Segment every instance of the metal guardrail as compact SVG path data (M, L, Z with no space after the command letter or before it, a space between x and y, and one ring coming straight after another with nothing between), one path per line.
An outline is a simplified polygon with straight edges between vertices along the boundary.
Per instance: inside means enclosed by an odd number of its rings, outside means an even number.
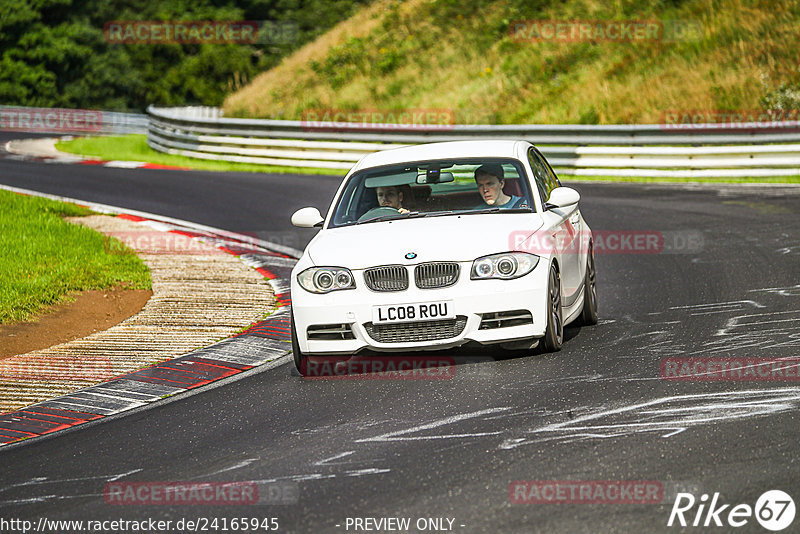
M81 109L40 108L21 106L0 106L0 131L26 132L30 133L119 135L135 133L140 134L148 133L148 115L139 113L128 113Z
M114 112L103 112L103 127L101 133L118 135L127 134L140 134L147 133L149 125L149 117L145 114L124 113Z
M747 177L800 175L800 121L774 123L768 128L756 123L691 125L687 128L665 125L520 125L498 126L476 125L432 125L363 124L224 118L218 108L158 108L150 106L148 110L148 144L155 150L205 159L285 166L348 169L365 154L379 150L426 142L479 139L525 139L537 145L560 174L592 176Z

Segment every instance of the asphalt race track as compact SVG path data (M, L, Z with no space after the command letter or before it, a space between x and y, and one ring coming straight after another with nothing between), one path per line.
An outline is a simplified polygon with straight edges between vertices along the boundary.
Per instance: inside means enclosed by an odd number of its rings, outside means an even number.
M290 363L129 414L0 450L0 517L38 520L186 520L232 518L277 518L280 532L356 532L354 518L410 518L413 533L418 519L445 518L428 532L679 532L680 526L666 527L677 492L714 496L730 507L718 516L723 522L735 504L754 506L764 491L778 489L800 499L800 464L798 457L800 386L796 377L773 380L674 381L659 376L664 358L798 358L800 343L800 187L674 186L577 183L584 215L595 232L606 237L656 232L663 240L658 248L597 252L601 323L595 327L568 329L563 351L549 355L477 353L448 380L306 380L292 374ZM236 173L129 170L0 160L0 183L180 218L302 247L314 233L289 227L288 216L299 207L315 204L324 212L338 183L337 178ZM235 482L283 488L291 503L235 506L123 505L105 502L108 482ZM508 491L514 481L649 481L663 490L660 504L580 503L534 504L513 502ZM743 528L709 528L719 532L768 532L751 516ZM685 516L691 523L698 509L697 504Z
M205 171L150 170L146 173L139 173L139 169L112 169L90 165L69 165L3 160L0 167L0 182L6 185L172 217L245 234L302 250L315 232L293 227L288 222L291 215L298 208L314 204L325 213L341 178L336 176L297 176L235 173L236 179L231 181L229 173ZM0 153L5 142L20 136L0 132ZM274 194L275 190L282 191L281 195Z

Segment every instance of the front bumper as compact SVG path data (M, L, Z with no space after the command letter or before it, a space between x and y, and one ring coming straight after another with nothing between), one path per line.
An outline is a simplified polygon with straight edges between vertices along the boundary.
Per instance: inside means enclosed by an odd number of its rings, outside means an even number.
M294 272L292 276L292 306L299 348L305 354L354 354L365 349L391 353L452 348L470 342L488 344L542 337L545 331L547 316L547 288L549 264L543 257L534 270L521 278L510 280L469 280L471 263L461 263L461 277L455 285L439 289L419 289L413 285L405 291L389 292L375 292L368 289L363 278L363 271L353 271L357 289L336 291L321 295L309 293L298 285ZM450 300L458 324L449 332L442 321L428 321L424 324L397 323L402 326L390 327L392 335L376 336L375 329L370 327L373 320L373 306L404 304ZM341 330L346 333L335 339L308 339L308 330L319 331L320 324L328 326L330 331ZM517 325L520 321L501 321L504 316L488 315L509 312L530 312L531 322ZM436 327L439 336L444 338L415 341L416 337L425 337L425 331ZM500 316L500 322L488 322L489 328L481 329L482 319ZM391 342L379 341L389 338ZM416 336L412 332L423 333Z

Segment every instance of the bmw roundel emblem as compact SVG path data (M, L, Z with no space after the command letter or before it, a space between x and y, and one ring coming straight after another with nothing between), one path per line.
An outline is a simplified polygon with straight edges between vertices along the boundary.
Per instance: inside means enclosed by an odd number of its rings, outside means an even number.
M410 260L416 258L417 256L417 254L412 252L410 252L405 255L405 258Z

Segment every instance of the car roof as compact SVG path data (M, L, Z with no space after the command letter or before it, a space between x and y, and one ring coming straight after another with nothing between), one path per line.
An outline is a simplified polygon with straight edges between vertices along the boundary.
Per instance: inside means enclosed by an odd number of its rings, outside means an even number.
M471 140L467 141L456 141L422 144L386 150L368 154L361 159L352 170L418 161L457 158L477 158L484 157L507 158L518 158L519 144L528 142L517 140Z

